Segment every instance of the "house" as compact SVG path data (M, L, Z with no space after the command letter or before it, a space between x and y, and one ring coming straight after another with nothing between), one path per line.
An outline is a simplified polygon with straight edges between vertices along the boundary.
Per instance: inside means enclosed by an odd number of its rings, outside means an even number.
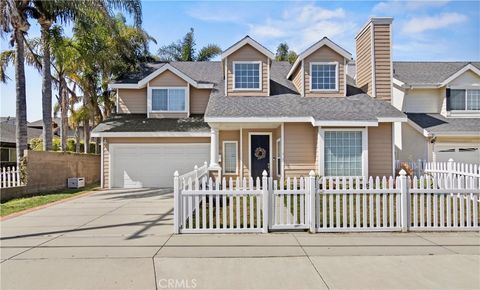
M406 161L410 160L447 161L451 158L459 162L480 163L480 62L393 62L393 105L407 114L408 122L397 125L397 159Z
M14 166L17 164L16 151L16 132L15 117L0 117L0 167ZM37 129L27 127L28 143L32 139L41 137L42 131Z
M60 133L61 119L62 118L54 117L52 119L52 126L53 134L56 136L60 136L61 132ZM28 127L38 129L43 129L43 120L41 119L36 121L28 123ZM67 138L72 138L72 139L76 138L75 134L76 134L74 127L73 129L69 124L67 131ZM83 125L79 125L78 130L79 138L83 139L84 130Z
M346 75L347 64L352 60L351 54L328 38L324 37L301 53L294 64L275 61L273 53L250 37L246 36L223 52L220 61L152 63L147 64L137 73L124 76L109 86L117 92L117 114L92 130L92 137L100 137L102 141L102 185L107 188L116 187L146 187L171 186L175 169L182 174L207 161L212 175L230 177L260 177L263 171L276 178L288 176L305 176L312 170L323 176L390 176L394 170L394 122L406 122L406 116L391 104L391 18L371 18L357 35L357 82L367 93L361 92Z

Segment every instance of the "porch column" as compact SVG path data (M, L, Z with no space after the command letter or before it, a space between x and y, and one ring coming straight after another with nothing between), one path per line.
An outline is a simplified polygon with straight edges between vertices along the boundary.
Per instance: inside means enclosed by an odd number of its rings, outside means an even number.
M219 130L216 128L211 128L211 139L210 158L210 163L209 167L212 169L213 168L219 168L218 160L219 134Z

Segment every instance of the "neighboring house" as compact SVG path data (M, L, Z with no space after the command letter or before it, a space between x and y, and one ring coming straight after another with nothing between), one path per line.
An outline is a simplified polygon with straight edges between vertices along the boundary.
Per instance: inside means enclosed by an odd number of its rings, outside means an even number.
M60 136L60 134L61 118L54 118L56 117L52 118L52 126L53 134L56 136ZM28 123L28 127L33 128L39 129L43 129L43 120L41 119L36 121ZM67 132L67 138L75 139L75 130L69 126ZM84 130L83 126L79 126L78 131L80 138L83 138Z
M110 87L117 90L117 114L92 130L92 137L101 137L103 146L102 155L102 186L107 187L146 187L173 186L173 171L177 170L182 174L207 161L212 174L228 177L260 177L265 169L269 176L278 178L282 176L306 176L312 170L323 176L388 176L394 174L394 122L406 122L406 116L391 104L391 18L372 18L357 35L357 74L362 77L357 81L369 94L360 93L346 74L346 66L352 59L351 54L327 38L322 39L301 53L294 64L275 61L273 53L247 35L222 53L221 61L153 63L145 65L143 70L112 83Z
M408 122L396 125L398 126L396 143L397 147L397 159L402 160L411 160L446 161L451 158L459 162L480 163L480 62L393 62L393 105L408 115Z
M15 118L9 117L1 117L0 120L0 167L15 166L17 161L16 158L16 133ZM42 131L37 129L27 127L27 134L29 143L32 138L36 138L41 137Z

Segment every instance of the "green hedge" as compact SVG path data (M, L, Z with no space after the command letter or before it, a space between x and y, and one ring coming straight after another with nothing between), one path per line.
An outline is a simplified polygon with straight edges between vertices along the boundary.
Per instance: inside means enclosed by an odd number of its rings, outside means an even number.
M43 139L41 138L34 138L30 140L31 144L30 145L32 150L37 151L43 151ZM75 139L67 139L67 142L66 151L71 152L75 152L76 142L75 144ZM61 147L61 139L57 137L56 136L53 140L53 146L52 151L60 151ZM91 141L90 146L90 152L95 152L95 143ZM82 140L80 143L80 152L84 152L84 143Z

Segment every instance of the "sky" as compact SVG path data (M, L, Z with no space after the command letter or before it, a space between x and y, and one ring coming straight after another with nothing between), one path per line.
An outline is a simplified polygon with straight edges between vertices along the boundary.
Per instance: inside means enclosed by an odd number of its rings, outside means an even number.
M323 37L327 36L355 56L355 35L370 16L393 16L393 60L454 61L480 61L480 1L401 1L397 0L375 1L177 1L150 1L142 1L143 15L143 27L158 43L150 43L150 50L154 55L160 46L168 44L181 38L192 27L195 31L197 50L208 43L216 43L224 50L247 34L274 52L279 43L287 42L291 49L299 53ZM33 67L26 67L27 93L27 121L34 121L41 118L41 76ZM15 86L13 65L7 69L7 74L12 80L0 85L0 116L15 116ZM39 27L32 20L29 37L39 37ZM1 50L10 49L7 38L0 40Z

